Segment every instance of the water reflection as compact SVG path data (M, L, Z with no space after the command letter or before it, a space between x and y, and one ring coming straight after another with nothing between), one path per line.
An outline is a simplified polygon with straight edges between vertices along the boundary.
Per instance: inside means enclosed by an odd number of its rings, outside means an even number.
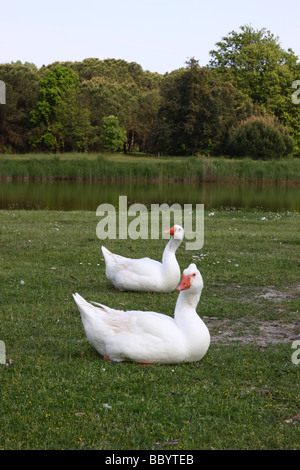
M203 203L206 209L217 209L221 207L250 208L260 208L273 211L292 210L300 211L299 186L240 184L201 183L170 183L160 182L156 183L118 182L55 182L0 182L0 209L43 209L68 211L73 210L88 210L95 211L100 203L110 203L118 207L119 195L126 195L128 199L128 205L137 202L145 204L149 207L152 203L166 203L170 205L174 203L184 204L188 203L192 204Z

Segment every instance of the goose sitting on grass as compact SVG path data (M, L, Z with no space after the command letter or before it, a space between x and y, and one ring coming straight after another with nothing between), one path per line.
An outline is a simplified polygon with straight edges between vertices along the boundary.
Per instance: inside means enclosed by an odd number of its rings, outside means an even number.
M77 293L72 294L80 312L87 339L105 359L118 362L129 361L145 364L161 363L166 364L200 361L208 350L210 342L210 334L205 324L195 311L200 298L203 286L202 277L195 264L191 264L184 272L180 283L176 289L180 291L177 301L173 317L152 311L121 311L95 302L89 303Z
M175 225L164 233L170 233L171 237L163 252L162 262L157 261L149 258L134 259L128 258L112 253L102 245L102 251L104 256L106 267L106 276L114 285L117 290L124 291L136 291L159 292L169 293L175 290L180 280L180 269L176 257L176 251L182 242L184 237L184 230L180 225Z

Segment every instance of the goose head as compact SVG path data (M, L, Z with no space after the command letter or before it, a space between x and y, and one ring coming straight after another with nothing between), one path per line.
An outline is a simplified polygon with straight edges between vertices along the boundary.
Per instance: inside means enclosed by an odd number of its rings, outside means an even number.
M175 240L182 241L184 237L184 228L179 225L174 225L174 226L164 232L165 233L170 234Z
M194 293L201 293L203 286L203 281L201 273L199 271L194 263L191 263L183 272L182 278L181 281L176 290L178 291L189 290L189 292Z

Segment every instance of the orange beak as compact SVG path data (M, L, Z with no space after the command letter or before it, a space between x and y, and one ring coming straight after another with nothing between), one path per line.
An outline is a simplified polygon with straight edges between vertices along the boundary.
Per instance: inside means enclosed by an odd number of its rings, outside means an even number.
M179 291L186 290L186 289L190 288L191 284L190 283L190 275L183 275L181 281L176 290Z
M173 226L173 227L165 231L164 233L167 233L173 236L175 232L175 226Z

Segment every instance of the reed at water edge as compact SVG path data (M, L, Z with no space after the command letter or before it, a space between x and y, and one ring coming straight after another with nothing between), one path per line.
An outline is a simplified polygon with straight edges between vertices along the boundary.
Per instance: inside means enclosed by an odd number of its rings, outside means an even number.
M34 180L38 179L61 180L105 180L109 179L122 180L144 180L151 181L162 180L212 182L249 182L300 183L300 159L272 160L268 161L254 160L248 158L236 160L238 159L198 157L173 158L167 157L148 158L144 157L132 159L120 156L116 159L106 155L83 156L73 155L66 157L62 154L61 156L28 155L16 158L12 156L0 156L0 178L5 179Z

